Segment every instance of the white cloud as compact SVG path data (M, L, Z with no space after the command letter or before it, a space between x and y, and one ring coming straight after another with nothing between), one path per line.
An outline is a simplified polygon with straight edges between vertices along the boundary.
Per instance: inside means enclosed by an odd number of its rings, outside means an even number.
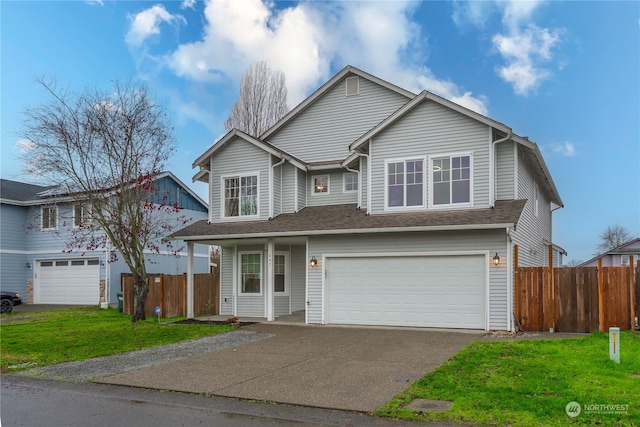
M459 27L469 22L478 28L483 28L490 15L496 11L501 11L503 31L492 36L493 46L505 61L505 65L497 67L497 73L502 79L511 84L518 95L527 95L534 90L545 80L551 77L552 73L545 65L553 60L552 50L560 43L561 29L541 28L533 23L533 14L543 2L538 0L530 1L511 0L510 1L454 3L454 13L452 18ZM558 68L562 68L565 64L560 64Z
M556 154L567 157L572 157L576 155L576 150L574 144L569 142L565 141L564 142L552 145L551 150Z
M27 153L33 151L36 147L36 143L30 140L26 139L20 139L14 145L17 150L21 153Z
M551 72L540 65L551 60L551 49L560 41L558 30L541 29L531 24L522 32L514 33L508 36L500 35L494 36L493 41L494 45L505 59L508 64L499 68L499 74L503 79L512 84L516 93L520 95L527 95L531 90L536 88L542 81L550 77Z
M139 13L134 16L130 16L131 25L126 35L125 40L130 47L139 47L149 36L160 34L160 26L161 22L170 23L177 21L187 22L181 15L173 15L167 11L163 5L158 4Z
M461 89L452 82L440 80L424 65L427 50L421 35L421 27L411 17L417 6L415 2L309 2L276 10L272 4L257 0L209 0L205 7L205 29L203 38L195 42L181 45L167 57L168 66L179 76L199 81L221 82L237 84L250 63L256 60L266 60L272 69L283 71L286 76L290 105L294 106L305 98L312 89L329 77L330 69L343 65L351 64L388 81L416 92L427 89L482 113L486 115L486 100Z
M181 8L183 9L188 8L194 9L195 7L196 0L183 0L181 4Z

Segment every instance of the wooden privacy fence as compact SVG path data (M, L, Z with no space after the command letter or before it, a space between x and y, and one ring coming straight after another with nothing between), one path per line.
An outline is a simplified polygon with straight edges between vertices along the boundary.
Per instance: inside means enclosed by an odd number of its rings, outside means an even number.
M516 324L522 331L546 331L552 328L557 332L591 332L595 330L605 331L612 326L618 327L622 330L628 330L635 327L635 319L640 308L640 266L632 267L563 267L559 268L539 267L516 267L515 288L515 316Z
M149 290L145 304L145 317L155 316L155 306L161 306L161 317L175 317L187 315L187 274L169 275L149 275ZM194 274L194 315L219 315L219 275L215 273L205 273L203 274ZM121 279L123 294L123 312L128 315L133 314L134 284L133 276L129 274L122 274Z

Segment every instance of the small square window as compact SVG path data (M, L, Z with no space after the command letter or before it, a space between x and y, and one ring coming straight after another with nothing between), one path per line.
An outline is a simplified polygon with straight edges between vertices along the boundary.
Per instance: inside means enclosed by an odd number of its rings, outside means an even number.
M43 230L53 230L57 228L57 206L44 206L41 211L42 227Z
M346 192L350 192L357 191L358 189L358 174L356 173L345 173L343 176L344 183L344 187L343 191Z
M313 182L313 194L329 194L329 175L323 175L321 176L315 176L312 178Z

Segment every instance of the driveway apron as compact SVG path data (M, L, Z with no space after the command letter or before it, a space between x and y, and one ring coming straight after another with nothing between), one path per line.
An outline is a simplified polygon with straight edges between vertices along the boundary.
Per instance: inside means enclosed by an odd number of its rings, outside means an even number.
M327 408L370 412L388 401L416 380L421 378L468 344L481 336L477 331L447 332L433 330L281 325L273 324L255 324L242 329L273 335L268 338L239 346L211 352L99 379L103 383L186 392Z

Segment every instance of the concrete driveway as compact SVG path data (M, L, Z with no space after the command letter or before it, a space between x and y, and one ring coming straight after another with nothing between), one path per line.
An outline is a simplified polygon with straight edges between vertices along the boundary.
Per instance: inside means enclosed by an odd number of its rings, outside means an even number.
M194 356L99 379L103 383L195 393L207 393L212 395L317 407L370 412L388 401L415 381L438 366L469 343L481 337L481 331L459 331L448 332L420 329L406 329L281 325L260 323L242 329L268 334L272 337L246 344Z

